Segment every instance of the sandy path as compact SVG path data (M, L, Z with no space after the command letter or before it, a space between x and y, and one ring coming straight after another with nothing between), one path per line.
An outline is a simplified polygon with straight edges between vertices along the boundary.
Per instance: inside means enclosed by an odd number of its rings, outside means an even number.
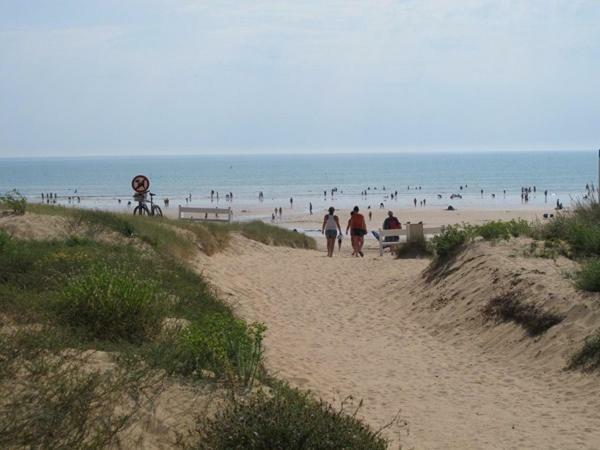
M388 436L405 448L518 449L600 448L600 416L593 403L563 387L559 379L538 376L527 368L508 364L478 352L474 348L452 346L431 335L405 313L412 300L406 293L426 263L422 261L394 261L369 255L363 259L350 258L347 250L331 261L321 252L266 247L237 237L233 247L223 254L198 260L198 266L245 319L263 321L267 325L266 354L268 368L295 385L315 391L325 399L338 401L350 394L366 402L360 413L377 428L390 421L400 409L402 422L388 430Z

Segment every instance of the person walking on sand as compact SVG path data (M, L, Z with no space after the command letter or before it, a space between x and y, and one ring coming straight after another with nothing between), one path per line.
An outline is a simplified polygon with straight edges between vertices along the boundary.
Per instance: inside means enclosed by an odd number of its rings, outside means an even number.
M357 256L356 245L356 238L351 232L351 245L353 250L352 255L353 256ZM346 236L351 228L352 222L352 218L354 214L354 210L350 212L350 217L348 221L345 232Z
M313 215L313 209L312 202L309 202L309 209L310 215Z
M341 235L341 228L338 216L334 214L335 210L333 206L328 209L328 214L324 216L322 227L322 232L325 236L327 241L327 249L328 257L332 257L335 246L335 241L339 231Z
M351 235L355 237L355 250L354 255L359 254L362 258L364 255L362 249L364 242L364 237L367 233L367 229L365 219L363 215L359 213L359 209L358 206L355 206L349 222L350 227Z

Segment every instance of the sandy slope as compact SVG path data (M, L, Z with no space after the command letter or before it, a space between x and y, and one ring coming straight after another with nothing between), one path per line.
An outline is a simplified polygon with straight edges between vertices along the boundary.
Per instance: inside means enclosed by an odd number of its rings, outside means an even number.
M456 273L451 286L432 285L422 282L421 273L428 262L416 260L393 261L389 256L380 259L372 250L364 259L350 258L347 242L341 256L329 260L320 252L268 247L237 237L231 248L222 254L197 259L196 265L246 319L264 321L268 327L266 342L268 368L298 386L314 390L326 399L338 401L350 394L366 402L360 413L375 427L383 426L400 411L401 421L385 432L404 448L518 449L527 448L600 448L600 399L597 376L563 373L564 358L547 358L543 371L531 359L515 357L515 340L521 340L523 349L530 345L520 329L511 325L487 326L498 331L496 336L488 328L484 343L473 329L452 326L453 313L463 314L460 306L449 304L447 326L441 328L440 308L431 308L428 300L438 291L457 289L461 273ZM489 279L482 275L478 292L485 292ZM512 340L502 340L508 328L519 337ZM497 342L489 345L494 335Z

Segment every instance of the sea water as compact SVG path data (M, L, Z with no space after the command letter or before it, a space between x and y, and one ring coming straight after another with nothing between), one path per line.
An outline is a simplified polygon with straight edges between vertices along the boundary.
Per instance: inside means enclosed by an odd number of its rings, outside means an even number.
M216 205L210 201L211 189L219 193L219 205L226 205L225 194L233 193L233 206L239 208L261 205L265 207L289 206L289 199L293 197L295 209L307 209L310 202L318 207L331 203L338 207L377 205L390 202L390 193L399 192L394 204L399 208L412 206L414 199L426 201L427 207L446 207L449 203L458 208L511 208L543 206L546 199L543 191L548 190L548 203L555 203L558 198L566 205L574 198L584 196L586 184L596 184L598 164L596 152L538 152L523 152L352 154L182 156L144 157L18 158L0 158L0 192L16 189L32 201L41 201L41 193L57 193L59 204L68 204L68 196L81 198L80 206L110 209L125 208L127 201L132 199L131 179L140 173L148 176L159 203L168 197L171 205L186 204L185 198L191 194L191 204L201 206ZM536 191L526 206L521 200L521 187L535 187ZM452 193L462 195L462 199L448 199ZM258 203L259 192L264 193L264 202ZM337 187L332 199L330 191ZM367 197L360 195L366 189Z

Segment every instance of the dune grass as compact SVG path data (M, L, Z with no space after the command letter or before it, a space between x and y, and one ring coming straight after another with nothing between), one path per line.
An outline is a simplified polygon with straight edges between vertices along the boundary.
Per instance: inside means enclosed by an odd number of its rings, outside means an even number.
M12 214L21 215L25 214L27 206L27 202L25 198L16 190L12 190L0 196L0 212L5 211Z
M600 257L600 204L597 197L593 196L586 200L578 200L571 211L559 214L552 220L540 227L540 238L548 240L560 240L568 243L576 257Z
M572 356L568 369L579 369L585 371L595 371L600 370L600 330L593 335L587 338L582 348Z
M338 410L321 400L316 400L308 393L293 389L284 384L276 383L268 393L262 390L244 399L230 401L214 418L200 417L197 429L196 441L192 448L211 450L240 449L256 450L263 449L281 449L300 450L307 449L332 450L337 449L360 450L385 450L388 444L386 440L356 417L358 409L349 415L343 408Z
M512 237L527 236L533 236L536 231L536 227L525 220L518 220L514 219L509 221L492 221L482 225L471 225L467 224L446 226L442 232L434 237L431 242L437 258L441 261L445 261L456 255L468 243L479 237L487 241L506 240Z
M592 292L600 292L600 259L592 259L584 262L580 271L575 274L575 284L579 289Z
M515 292L511 291L492 298L482 311L485 318L499 322L513 322L519 325L525 329L528 335L532 337L540 335L563 320L561 316L544 311L535 305L524 303Z
M190 328L199 327L204 330L202 337L207 351L219 355L219 367L239 367L239 360L250 360L248 341L255 338L251 331L241 327L228 306L216 298L200 276L171 259L141 252L133 246L113 245L84 240L50 241L22 241L10 238L0 230L0 266L4 269L0 274L0 313L16 325L39 324L58 327L70 335L69 342L81 348L90 348L130 350L133 343L138 354L147 354L158 345L167 348L161 353L168 355L171 343L160 338L161 325L167 318L184 319L190 324ZM209 359L200 359L192 352L184 352L179 355L179 364L186 366L193 365L198 375L204 369L215 371L215 364ZM243 370L237 370L228 378L244 384L253 382ZM228 352L223 353L222 334L227 327L237 327L238 332L227 334ZM262 353L258 353L255 364L259 366ZM160 366L159 359L150 358ZM177 339L184 340L182 333ZM191 361L182 361L185 356Z
M29 211L33 213L65 217L69 220L74 229L86 226L90 235L106 230L115 232L127 238L136 238L149 245L158 252L166 256L178 258L185 258L193 254L194 249L198 248L207 254L211 255L225 248L229 242L230 237L227 229L211 226L211 224L197 223L155 217L135 216L122 213L115 213L106 211L43 205L29 205Z
M27 330L0 334L0 448L61 448L95 449L119 446L119 433L135 419L137 411L148 401L141 392L155 391L156 387L152 374L147 371L133 370L129 367L114 367L101 372L83 369L89 359L80 351L63 352L48 348L46 340L53 335L46 330Z
M98 210L92 210L35 204L30 204L27 209L33 213L65 217L69 219L74 228L84 225L91 228L92 234L106 229L128 238L136 238L149 245L163 255L180 258L190 256L196 247L210 256L226 248L230 241L232 232L238 232L247 238L268 245L307 249L316 249L316 240L303 234L259 221L245 222L235 222L230 224L193 221L131 215Z

